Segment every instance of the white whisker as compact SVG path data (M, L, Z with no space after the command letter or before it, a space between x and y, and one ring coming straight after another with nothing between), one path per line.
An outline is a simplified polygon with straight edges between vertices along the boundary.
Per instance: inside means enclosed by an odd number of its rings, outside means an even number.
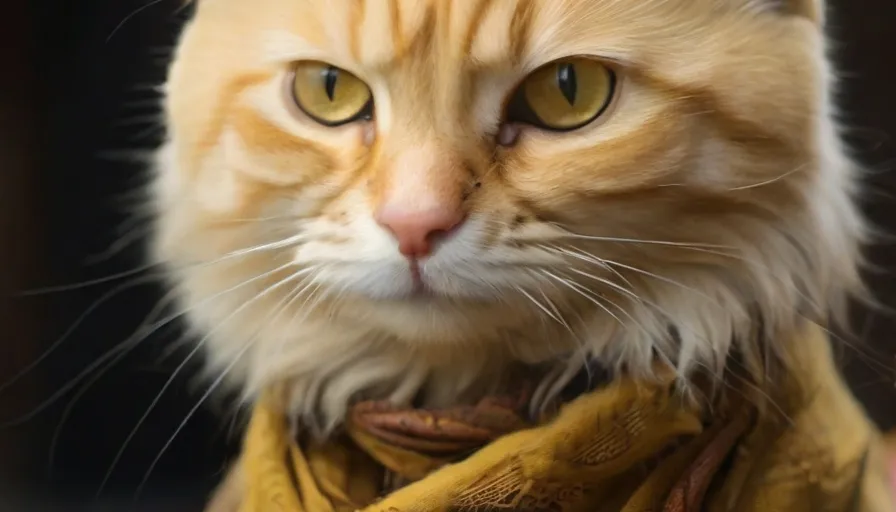
M288 276L261 291L252 298L240 305L215 327L207 332L174 370L132 430L115 456L97 492L97 497L101 494L118 463L135 435L180 373L205 345L209 339L238 314L275 290L314 269L304 269ZM233 288L231 290L245 285L252 281L256 281L281 271L292 263L256 277Z
M95 301L82 313L78 316L66 331L39 356L27 365L4 383L0 384L0 393L14 385L41 364L63 344L69 339L69 338L92 313L109 300L115 297L120 293L135 286L149 284L156 278L152 276L143 276L117 286L105 293Z
M579 250L567 249L555 246L543 246L542 247L549 251L553 250L558 251L563 254L595 264L612 273L617 277L625 284L634 289L634 286L628 279L615 269L600 258Z
M760 187L772 184L785 178L791 175L801 171L806 168L806 164L803 164L787 172L775 177L761 182L730 188L729 191L739 191L751 189Z
M222 370L220 375L215 379L184 418L163 446L151 463L137 489L135 495L135 500L139 497L144 487L157 464L186 425L199 409L222 383L228 374L233 370L243 357L258 341L260 332L266 324L278 318L286 309L291 302L287 297L279 302L272 313L262 322L258 333L234 356L232 361ZM254 298L250 302L264 296L269 292L283 284L290 282L295 278L301 276L303 272L299 272L270 287ZM232 318L235 312L228 318Z
M518 287L517 290L528 299L542 311L552 319L558 323L562 325L566 325L564 321L558 316L557 316L545 306L527 292L522 287Z
M573 239L594 241L618 243L626 243L637 244L654 245L683 248L684 249L706 248L713 249L727 249L736 250L736 247L714 244L696 243L641 239L586 235L565 231L561 237L567 239Z
M68 418L81 398L102 376L136 348L140 342L152 335L158 329L150 329L148 333L140 337L136 335L149 325L149 321L164 310L168 301L174 298L176 290L171 290L161 299L145 318L141 324L129 338L122 343L126 343L130 340L136 340L123 350L90 378L72 398L67 405L54 432L50 445L48 466L51 472L54 464L56 449L65 424Z
M627 328L626 324L617 316L590 294L582 291L581 286L574 282L556 275L551 272L546 270L542 270L542 273L554 279L565 286L575 291L599 307L616 320L622 328ZM619 307L614 304L614 306Z
M58 285L22 291L16 295L24 297L66 292L91 287L155 269L161 269L155 277L159 278L165 275L166 263L149 263L132 269L85 281L64 285ZM305 241L304 235L294 235L285 239L233 251L213 260L196 263L182 266L177 268L206 268L233 259L261 252L281 250L290 248L300 244Z
M653 278L671 285L690 291L716 305L715 299L696 289L674 280L639 268L624 264L611 260L603 260L608 264L612 265Z

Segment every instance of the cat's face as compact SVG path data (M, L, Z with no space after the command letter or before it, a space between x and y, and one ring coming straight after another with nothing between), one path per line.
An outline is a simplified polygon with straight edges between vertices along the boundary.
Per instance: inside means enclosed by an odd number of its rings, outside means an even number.
M585 343L593 354L649 359L653 348L689 347L690 356L723 353L733 334L748 329L757 308L774 324L826 297L830 268L843 263L851 276L854 215L847 194L849 180L836 149L820 147L832 134L823 110L825 77L813 9L794 16L755 0L253 0L203 0L181 43L167 88L170 143L162 153L157 192L160 206L158 256L171 264L197 323L244 343L254 328L282 351L315 341L302 338L300 322L324 321L413 349L424 344L503 342L537 332L565 339L567 349ZM237 327L219 326L233 316L241 318ZM684 339L669 340L670 326Z

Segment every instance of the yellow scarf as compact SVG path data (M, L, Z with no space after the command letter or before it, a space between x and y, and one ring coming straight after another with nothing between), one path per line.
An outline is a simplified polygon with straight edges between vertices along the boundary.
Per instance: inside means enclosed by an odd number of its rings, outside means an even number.
M501 437L460 462L446 465L429 456L391 445L358 429L350 429L345 437L323 445L294 442L283 414L269 401L261 400L252 416L239 465L238 512L447 512L451 511L666 512L728 511L739 512L894 512L881 439L838 376L824 333L814 325L796 346L802 364L780 396L772 397L777 405L759 413L744 405L727 414L712 410L713 423L704 424L705 414L675 393L672 377L648 385L624 378L567 404L551 422ZM381 496L387 468L413 483L385 496Z

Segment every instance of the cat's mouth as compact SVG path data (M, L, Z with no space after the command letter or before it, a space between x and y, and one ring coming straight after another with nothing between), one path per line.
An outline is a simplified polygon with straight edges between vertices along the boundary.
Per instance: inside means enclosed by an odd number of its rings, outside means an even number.
M365 263L335 263L327 265L315 276L332 294L363 301L374 307L378 303L391 306L400 305L415 307L419 305L446 305L461 306L471 304L492 304L503 301L512 290L505 285L513 276L510 269L489 267L489 275L481 278L465 267L455 268L451 265L426 259L404 259L380 265L370 265ZM495 282L490 282L488 278L496 276Z
M409 269L413 285L412 293L416 294L421 293L428 293L428 288L423 278L419 263L416 259L409 259Z
M411 289L406 295L405 299L415 301L432 301L443 297L428 285L418 260L412 258L408 260L409 264L409 272L411 277L412 285Z

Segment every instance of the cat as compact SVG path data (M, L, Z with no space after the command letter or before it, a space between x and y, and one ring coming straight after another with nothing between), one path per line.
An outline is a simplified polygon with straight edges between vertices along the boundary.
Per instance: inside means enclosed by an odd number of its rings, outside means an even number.
M200 0L179 41L165 90L166 143L158 152L152 191L155 213L152 258L165 266L216 382L239 391L248 403L274 384L287 387L289 408L298 423L325 437L339 428L352 401L363 398L436 406L471 401L503 386L519 368L538 369L540 380L532 401L533 411L548 403L589 361L650 379L657 358L672 364L684 380L697 369L720 373L731 353L786 359L787 347L775 344L810 319L825 324L862 288L858 270L865 225L856 207L859 173L838 139L830 90L834 76L826 56L822 2L807 0L258 0Z

